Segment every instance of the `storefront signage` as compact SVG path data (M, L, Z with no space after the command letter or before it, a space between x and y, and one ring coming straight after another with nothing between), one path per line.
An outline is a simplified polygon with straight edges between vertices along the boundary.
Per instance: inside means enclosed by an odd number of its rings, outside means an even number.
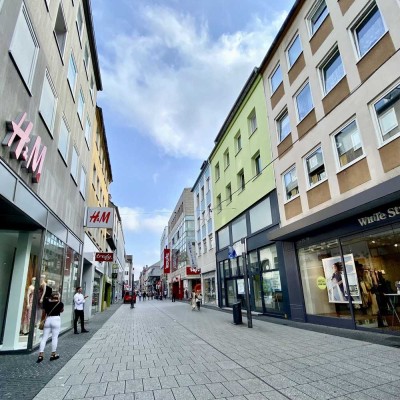
M96 207L88 207L86 214L86 227L91 228L113 228L114 224L114 208Z
M36 136L30 135L33 127L32 122L26 121L27 113L23 113L19 118L19 122L11 121L6 121L6 127L7 133L1 145L11 148L10 152L11 157L21 161L24 168L26 168L32 175L32 182L39 183L45 158L47 150L47 147L42 145L40 136ZM34 136L37 138L33 141Z
M186 274L189 275L199 275L201 273L201 269L196 267L197 266L192 267L194 266L187 266L186 269Z
M400 207L396 206L395 207L391 207L386 210L385 212L379 211L369 216L359 218L358 221L360 225L361 226L365 226L382 221L386 220L386 219L395 217L400 215Z
M317 279L317 287L322 290L326 289L327 285L326 284L326 278L321 276L320 275Z
M95 261L104 262L111 262L113 261L114 255L113 253L95 253Z
M171 263L170 256L171 254L170 249L164 249L164 261L163 265L164 269L164 274L167 274L171 272L170 263Z

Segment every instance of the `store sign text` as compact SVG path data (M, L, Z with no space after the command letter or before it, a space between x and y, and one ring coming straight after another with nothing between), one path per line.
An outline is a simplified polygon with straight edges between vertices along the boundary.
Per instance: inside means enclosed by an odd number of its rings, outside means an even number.
M104 262L111 262L113 261L114 255L113 253L95 253L95 261Z
M114 208L98 207L88 207L86 215L86 227L93 228L113 228L114 224Z
M400 207L395 206L397 207L394 207L388 208L386 212L377 212L369 216L360 218L358 220L360 226L365 226L382 221L386 220L388 218L392 218L397 216L400 215Z
M23 113L19 119L19 122L9 121L6 124L7 133L2 143L3 146L11 147L10 156L22 162L22 167L26 168L32 175L32 182L39 183L47 150L47 147L41 144L41 137L30 135L33 127L32 122L26 121L27 113ZM37 138L33 141L34 136Z

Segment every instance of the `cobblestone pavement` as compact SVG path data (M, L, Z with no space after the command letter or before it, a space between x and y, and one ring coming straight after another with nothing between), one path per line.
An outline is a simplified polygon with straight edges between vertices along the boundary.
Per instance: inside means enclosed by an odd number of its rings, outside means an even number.
M89 333L85 334L74 335L72 330L60 336L57 351L61 356L59 360L50 363L48 360L51 352L51 346L50 342L47 343L45 351L45 360L40 364L36 364L38 352L13 354L8 355L0 354L0 399L28 400L33 398L60 370L104 324L122 304L117 303L105 311L97 314L87 323L86 328L89 329Z
M132 311L128 305L122 305L34 398L40 399L149 400L232 399L236 400L285 399L305 400L310 399L345 399L362 400L375 399L400 400L400 350L396 348L257 320L253 320L253 329L248 329L246 323L238 326L232 325L232 315L209 309L192 312L189 305L185 303L153 300L139 303ZM40 363L39 368L46 369L51 362Z

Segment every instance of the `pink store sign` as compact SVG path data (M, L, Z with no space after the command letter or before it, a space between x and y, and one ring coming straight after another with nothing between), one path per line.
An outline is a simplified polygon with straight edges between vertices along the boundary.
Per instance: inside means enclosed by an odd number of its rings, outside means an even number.
M6 126L7 132L2 144L2 145L10 148L10 153L11 157L21 161L23 167L27 169L32 175L32 182L39 183L47 150L47 147L41 144L41 137L32 135L31 133L33 126L32 122L26 121L27 113L23 113L18 119L18 122L12 121L7 121Z

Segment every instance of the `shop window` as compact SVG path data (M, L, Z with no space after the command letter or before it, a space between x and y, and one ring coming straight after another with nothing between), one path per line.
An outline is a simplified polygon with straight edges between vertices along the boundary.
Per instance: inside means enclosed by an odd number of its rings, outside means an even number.
M249 116L248 118L249 136L253 134L256 130L258 126L257 123L256 111L254 109Z
M296 96L296 101L298 120L299 122L305 118L314 107L309 82L307 82L302 88Z
M264 299L265 309L279 312L283 311L283 301L284 301L281 282L276 246L274 245L273 245L259 249L259 255L260 271L262 274L262 291Z
M250 220L250 228L252 234L272 224L272 214L271 209L270 198L268 197L262 201L255 206L251 208L249 212Z
M245 180L244 171L243 169L237 174L237 178L238 188L239 192L243 191L245 188Z
M311 12L307 20L311 36L315 33L329 14L329 13L325 0L319 0L315 5L311 11Z
M309 187L313 187L318 183L326 179L327 175L326 174L323 155L321 147L319 147L305 158L306 173L308 178L308 183Z
M53 136L53 131L56 112L57 104L57 95L52 81L48 70L46 70L43 84L39 109L40 114L48 129L51 135Z
M246 216L244 215L234 220L232 224L232 239L233 243L240 241L242 238L247 237L247 225Z
M278 65L272 74L270 78L271 93L272 92L273 94L282 82L283 81L281 68L279 64Z
M399 136L400 131L398 122L400 117L400 85L398 85L386 94L379 100L375 103L373 107L378 124L380 142L383 143L395 137Z
M281 115L277 118L276 123L278 134L279 141L282 142L291 132L290 122L289 115L287 109L285 109Z
M70 131L68 124L65 118L65 116L64 115L61 119L60 130L58 146L58 149L65 162L67 162L68 148L69 145Z
M302 52L302 48L300 39L299 35L296 35L294 39L288 48L287 53L288 62L289 68L292 67Z
M73 97L75 97L75 90L77 78L77 71L75 59L73 54L72 51L70 57L69 61L68 72L67 78L71 92L72 92Z
M364 56L379 40L386 32L386 29L380 12L375 2L373 2L356 25L352 28L352 32L355 42L358 54L360 58Z
M292 199L299 194L298 184L297 177L296 167L295 166L292 168L287 172L283 175L283 179L284 189L285 187L286 200L290 200Z
M324 94L326 94L342 79L345 74L341 57L338 49L336 48L320 68L320 76L321 76Z
M17 67L19 72L27 87L30 89L32 85L37 60L39 51L39 44L26 8L23 2L16 24L9 51L11 56Z
M67 28L63 10L62 3L60 3L58 9L55 25L54 30L54 35L56 39L56 41L61 57L63 57L64 53L67 35Z
M334 141L338 163L340 168L343 168L348 165L353 163L357 160L362 157L364 153L360 135L358 129L356 121L355 120L346 126L338 133L334 137Z

